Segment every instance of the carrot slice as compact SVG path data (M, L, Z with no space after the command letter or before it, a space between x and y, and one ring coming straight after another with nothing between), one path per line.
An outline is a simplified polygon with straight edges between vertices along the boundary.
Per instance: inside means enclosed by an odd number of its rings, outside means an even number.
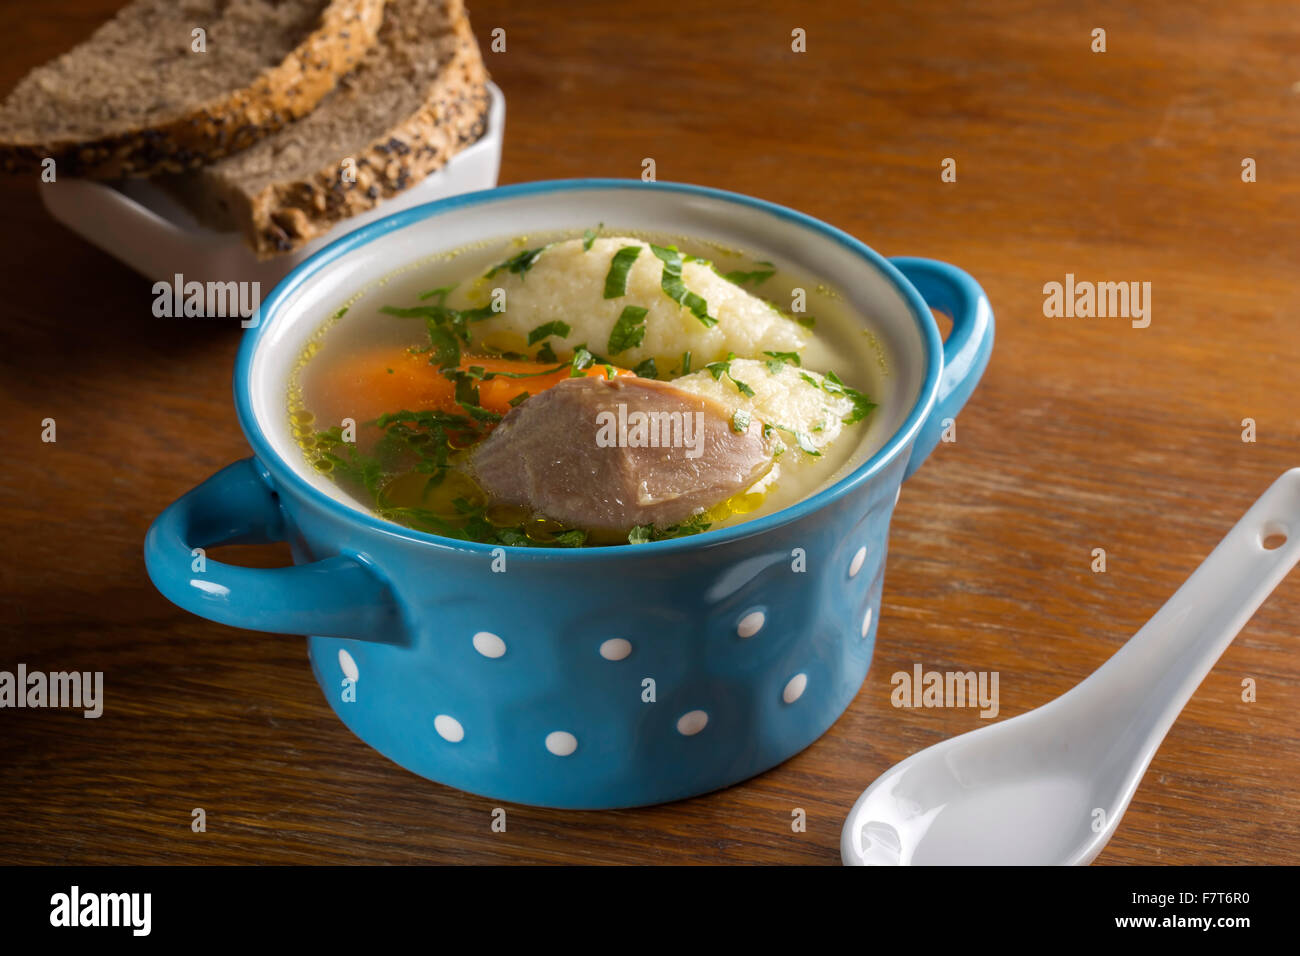
M412 354L406 348L389 346L350 353L340 360L310 370L316 374L303 383L305 392L319 396L314 412L321 427L339 423L345 416L361 424L390 412L436 410L463 415L464 409L456 403L453 383L428 361L428 354ZM571 377L568 366L548 373L555 365L490 357L462 356L461 369L476 367L498 375L478 383L480 406L503 415L511 411L511 401L524 394L534 395ZM588 376L606 376L604 365L595 365L582 373ZM627 369L614 368L617 375L633 375Z

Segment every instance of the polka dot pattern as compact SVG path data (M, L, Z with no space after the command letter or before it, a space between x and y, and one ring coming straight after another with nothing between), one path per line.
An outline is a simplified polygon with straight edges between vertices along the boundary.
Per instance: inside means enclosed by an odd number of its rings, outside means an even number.
M743 616L737 624L737 634L742 638L750 638L757 634L763 627L766 621L764 612L760 610L754 610Z
M465 733L462 724L450 715L440 714L435 717L434 726L437 733L444 739L452 743L458 743L464 739Z
M603 642L599 648L600 655L608 661L620 661L628 657L633 649L631 643L625 639L619 638L613 638Z
M339 665L345 677L354 682L359 681L359 669L354 659L348 651L341 648L338 652L338 659Z
M852 559L849 568L849 578L856 577L861 570L865 560L867 552L866 546L859 548Z
M788 681L783 690L782 695L783 701L787 704L791 704L798 700L803 694L807 685L807 675L801 672L795 675Z
M506 652L507 648L504 640L494 633L484 631L480 631L473 636L472 642L475 649L485 657L493 659L502 657Z
M553 731L546 736L545 741L546 750L557 756L564 757L571 755L575 752L578 746L578 741L574 735L565 731Z
M706 726L708 722L708 714L702 710L693 710L682 715L677 722L677 730L684 736L692 736L701 732Z
M868 608L864 616L861 627L861 636L864 640L869 632L871 625L873 614L873 608Z

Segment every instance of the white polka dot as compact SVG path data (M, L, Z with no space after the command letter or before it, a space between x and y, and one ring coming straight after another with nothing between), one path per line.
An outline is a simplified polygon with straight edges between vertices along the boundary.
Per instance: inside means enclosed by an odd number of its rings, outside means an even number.
M805 691L807 684L807 675L804 673L798 673L789 680L784 689L782 695L784 702L788 704L792 703L799 699Z
M570 755L576 751L578 744L576 737L570 733L562 731L554 731L547 735L545 742L546 749L553 754L561 757Z
M765 614L761 611L756 610L747 614L740 619L737 626L737 632L740 637L745 638L751 637L758 633L763 627L765 623Z
M861 628L861 637L865 639L869 631L871 625L873 610L872 608L868 608L864 617Z
M691 736L697 734L704 729L708 722L708 714L701 710L694 710L684 714L677 720L677 731L685 736Z
M895 506L896 506L901 496L901 484L896 490L895 503L894 501Z
M345 677L354 682L359 681L359 672L358 667L355 661L348 651L341 649L338 652L338 659L340 667L343 672Z
M472 640L474 648L482 655L489 658L501 658L506 652L506 643L498 636L490 632L482 631L474 635Z
M624 659L631 653L632 647L629 641L621 638L613 638L603 642L600 646L599 652L602 657L611 661L619 661Z
M464 728L458 720L448 715L440 714L435 717L434 726L438 734L449 742L458 743L464 739Z
M859 548L852 559L849 569L849 574L850 578L854 577L860 572L866 557L866 546Z

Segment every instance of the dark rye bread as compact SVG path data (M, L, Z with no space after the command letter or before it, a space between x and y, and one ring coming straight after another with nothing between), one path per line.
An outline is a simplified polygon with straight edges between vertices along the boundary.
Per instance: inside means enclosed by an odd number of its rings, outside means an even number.
M486 71L461 0L388 0L377 42L354 71L310 114L248 149L181 176L165 177L161 182L213 229L241 232L260 259L291 251L332 228L335 223L370 209L440 168L454 153L483 135L488 101Z
M17 172L38 167L45 158L54 158L58 174L107 178L182 170L246 147L314 108L375 42L385 0L134 0L78 47L29 73L0 105L0 169ZM192 50L192 30L204 29L206 53Z

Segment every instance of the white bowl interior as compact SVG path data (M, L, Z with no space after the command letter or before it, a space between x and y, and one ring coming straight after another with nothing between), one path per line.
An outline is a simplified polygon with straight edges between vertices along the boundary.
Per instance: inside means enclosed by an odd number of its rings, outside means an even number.
M610 235L621 227L716 242L771 261L779 267L816 276L843 296L875 335L887 358L886 370L873 370L872 397L879 406L850 467L857 468L901 427L919 397L925 378L926 344L905 300L884 274L834 238L763 209L710 196L629 188L573 188L520 195L454 208L387 233L325 266L296 288L268 321L251 364L252 411L277 455L320 492L356 510L361 507L329 479L308 467L289 427L286 399L290 376L306 344L336 310L369 283L434 255L484 240L563 230L581 231L600 221Z

